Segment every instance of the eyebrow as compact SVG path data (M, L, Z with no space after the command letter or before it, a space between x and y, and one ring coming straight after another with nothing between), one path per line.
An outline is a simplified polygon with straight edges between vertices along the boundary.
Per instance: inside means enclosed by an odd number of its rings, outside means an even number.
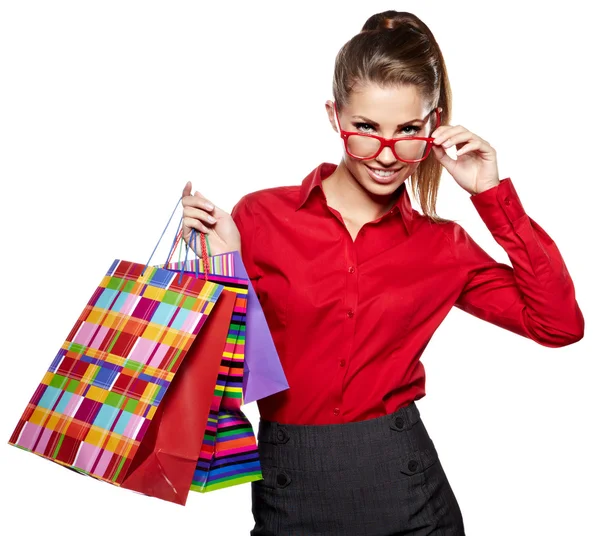
M376 122L364 116L358 115L354 115L351 117L355 118L363 120L363 121L371 124L376 127L380 127L379 123ZM400 124L399 123L398 127L401 127L408 124L416 122L424 122L424 120L419 118L417 118Z

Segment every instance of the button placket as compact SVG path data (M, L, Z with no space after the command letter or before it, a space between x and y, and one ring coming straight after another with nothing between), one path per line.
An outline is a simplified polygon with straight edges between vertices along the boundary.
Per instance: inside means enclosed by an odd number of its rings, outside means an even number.
M345 309L345 319L347 320L342 328L341 339L335 359L337 360L337 373L334 375L335 387L331 400L332 406L332 413L335 417L339 417L342 413L344 382L351 356L354 336L355 323L350 321L355 319L358 296L358 283L357 252L356 241L352 240L351 236L347 232L346 236L344 256L345 268L345 274L341 273L345 281L345 291L341 303Z

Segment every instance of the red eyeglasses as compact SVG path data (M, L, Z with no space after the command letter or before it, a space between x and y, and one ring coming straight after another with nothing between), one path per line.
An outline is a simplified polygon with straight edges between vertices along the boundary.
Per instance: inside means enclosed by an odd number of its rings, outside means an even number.
M426 159L430 153L434 138L430 137L407 136L399 138L386 138L365 133L346 131L341 128L336 104L334 101L334 109L338 127L340 131L340 135L344 142L345 149L349 156L358 160L369 160L377 157L385 147L390 147L396 159L409 163L414 163L422 161ZM438 128L441 121L440 108L437 107L426 115L426 119L434 110L436 113L436 125L434 130Z

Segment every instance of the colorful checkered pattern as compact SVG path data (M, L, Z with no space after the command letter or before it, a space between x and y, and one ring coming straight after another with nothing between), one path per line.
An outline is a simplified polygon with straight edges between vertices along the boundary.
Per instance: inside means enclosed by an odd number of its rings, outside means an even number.
M200 455L190 489L199 492L207 492L263 478L260 465L256 440L251 424L242 411L243 397L242 385L244 366L244 351L246 336L246 311L249 280L245 278L236 278L235 273L234 252L209 258L209 280L221 284L226 289L236 293L234 311L226 343ZM184 269L185 273L192 274L197 270L203 275L203 265L201 259L195 259L186 262L174 262L167 265L168 269L179 270Z
M220 284L158 267L147 267L143 275L144 265L120 260L115 260L68 335L31 399L10 439L9 443L80 472L116 485L121 484L154 414L192 343L208 317L224 287Z

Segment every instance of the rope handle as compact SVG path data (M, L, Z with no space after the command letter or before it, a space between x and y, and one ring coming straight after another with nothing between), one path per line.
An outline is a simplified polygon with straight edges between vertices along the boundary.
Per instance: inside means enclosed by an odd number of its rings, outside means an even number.
M210 271L210 249L205 234L200 232L201 251L202 259L202 264L204 271L204 279L208 282L208 275ZM182 246L184 241L183 238L183 215L179 222L178 230L172 244L165 266L170 262L177 245L181 241ZM181 266L180 277L180 283L182 278L187 259L188 252L190 248L189 245L193 240L194 246L194 250L198 252L196 239L198 232L192 227L188 243L186 245L185 261ZM143 275L151 260L170 223L182 197L180 197L151 255L142 272ZM197 258L195 264L195 273L197 278L199 274L199 259ZM181 264L181 249L180 247L179 262Z

